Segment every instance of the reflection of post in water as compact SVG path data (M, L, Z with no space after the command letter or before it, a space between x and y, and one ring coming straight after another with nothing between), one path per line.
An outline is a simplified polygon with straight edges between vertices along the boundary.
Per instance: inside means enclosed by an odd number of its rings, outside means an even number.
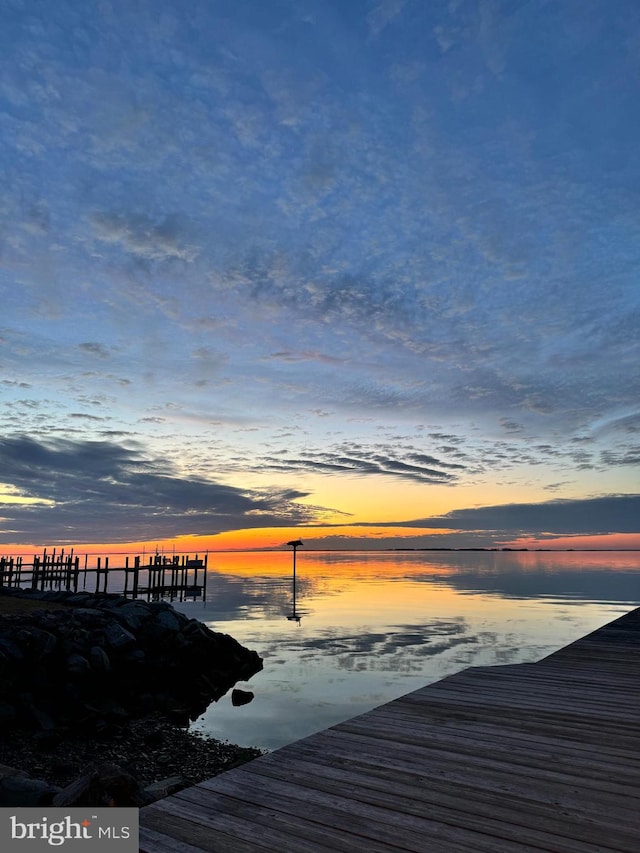
M287 543L287 545L292 547L293 551L293 563L292 586L292 613L286 618L290 621L296 621L299 626L301 623L301 615L297 613L296 608L296 560L297 548L303 545L302 540L294 540Z

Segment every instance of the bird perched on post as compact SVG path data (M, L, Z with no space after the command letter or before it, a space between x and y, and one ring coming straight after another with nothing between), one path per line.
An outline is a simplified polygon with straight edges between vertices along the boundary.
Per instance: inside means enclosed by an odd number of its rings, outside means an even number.
M291 547L296 548L303 545L302 541L298 539L299 540L295 540L285 543L289 546L293 546Z

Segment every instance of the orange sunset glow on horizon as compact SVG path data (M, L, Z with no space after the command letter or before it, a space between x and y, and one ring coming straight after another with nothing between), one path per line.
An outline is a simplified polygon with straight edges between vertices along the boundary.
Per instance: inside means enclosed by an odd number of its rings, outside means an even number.
M149 557L157 553L164 555L202 555L206 553L233 551L248 551L289 550L286 543L295 538L303 538L302 552L325 551L391 551L400 549L415 550L458 550L454 546L430 545L429 534L419 538L401 528L375 528L365 535L352 528L339 528L330 535L319 535L317 530L309 528L282 528L240 530L213 536L191 536L126 543L61 543L54 545L47 543L27 545L10 544L0 547L0 556L34 556L46 548L50 554L55 549L59 553L63 550L68 554L72 551L79 555L107 556L141 555ZM547 539L524 538L492 545L465 546L471 548L494 550L509 549L575 551L640 551L640 533L599 536L551 537ZM434 531L432 535L437 540L438 534L449 531Z

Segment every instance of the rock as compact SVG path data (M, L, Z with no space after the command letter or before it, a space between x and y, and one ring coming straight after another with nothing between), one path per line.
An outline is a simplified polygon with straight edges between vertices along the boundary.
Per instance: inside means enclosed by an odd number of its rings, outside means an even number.
M91 667L87 658L78 654L72 654L67 657L66 664L67 672L72 675L77 676L87 675L91 670Z
M124 628L116 621L111 621L106 627L104 632L106 641L109 647L118 649L128 645L135 644L136 638L134 634Z
M181 624L176 614L170 611L162 611L156 616L155 624L163 631L177 634L180 630Z
M129 628L134 631L140 629L146 621L152 617L152 613L146 604L141 601L132 601L126 603L119 607L116 613L118 620L121 620Z
M73 620L84 622L96 620L100 622L105 620L105 616L104 611L94 607L87 607L76 607L71 611Z
M102 718L118 720L117 719L123 720L128 717L126 710L115 700L107 696L103 699L90 705L88 703L84 705L85 710L89 716L92 711L98 714Z
M185 626L183 630L183 635L188 638L196 640L207 636L207 630L205 625L192 618Z
M49 631L34 627L29 628L29 639L27 645L29 651L33 657L39 660L54 653L58 644L58 640L56 636Z
M56 793L52 800L52 805L56 807L65 807L89 805L120 806L141 806L146 804L146 798L135 778L118 765L104 763L91 766L80 776L64 789Z
M36 727L44 731L54 731L57 725L51 715L44 711L34 702L34 697L30 694L21 694L19 698L22 707Z
M173 723L178 726L186 728L189 724L192 717L189 709L176 707L175 708L160 706L164 708L165 717Z
M121 660L134 665L139 665L145 662L147 656L144 650L139 648L133 648L122 655Z
M8 775L0 779L0 806L34 806L49 805L60 789L50 785L46 781L33 779L25 774L16 773L15 775Z
M24 653L20 646L15 642L5 637L0 637L0 656L4 656L8 660L21 662L24 658Z
M166 797L182 789L188 785L187 781L181 776L171 776L163 779L150 784L143 789L143 793L149 803L154 802L159 799Z
M245 705L251 702L254 698L254 693L250 691L246 691L239 689L233 689L231 696L232 705L236 707Z
M143 735L143 741L145 745L155 747L160 746L163 742L165 738L164 732L160 729L157 729L149 733Z
M29 775L25 772L17 769L0 763L0 781L6 777L19 775L18 776L25 777Z
M19 619L0 618L0 720L9 730L13 727L37 731L75 730L96 731L158 711L183 726L204 712L211 701L216 701L240 681L246 681L263 667L260 657L227 635L212 631L206 625L177 612L166 602L130 601L120 596L82 595L75 607L21 614ZM242 690L233 701L245 705L251 698ZM78 596L56 593L56 601L70 600Z
M105 674L110 671L111 665L109 657L102 647L97 645L90 647L89 654L89 662L94 672Z

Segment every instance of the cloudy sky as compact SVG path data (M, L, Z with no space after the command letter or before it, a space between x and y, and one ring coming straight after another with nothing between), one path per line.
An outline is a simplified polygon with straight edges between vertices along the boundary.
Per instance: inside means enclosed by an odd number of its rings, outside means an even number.
M349 0L5 0L0 40L0 542L5 553L20 545L196 541L210 547L275 546L294 536L320 547L579 545L640 547L640 394L638 345L640 324L640 5L634 0Z

